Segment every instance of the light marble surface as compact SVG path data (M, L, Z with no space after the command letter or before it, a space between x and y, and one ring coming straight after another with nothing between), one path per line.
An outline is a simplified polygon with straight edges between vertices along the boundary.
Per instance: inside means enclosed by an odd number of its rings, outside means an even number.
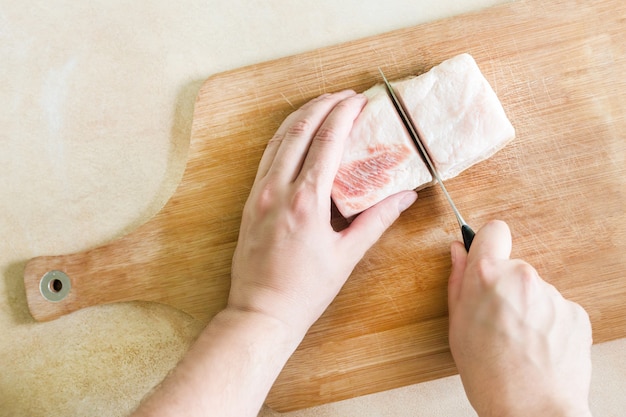
M135 2L116 0L73 1L69 0L26 1L0 0L0 237L0 416L125 416L181 357L200 326L185 314L161 305L132 303L95 307L46 323L35 323L27 312L22 275L26 260L37 255L69 253L100 245L130 231L154 215L173 192L184 170L194 98L202 81L217 72L409 26L495 4L498 0L380 0L299 2L284 0L195 0ZM457 376L291 413L293 417L351 416L474 416ZM622 416L626 407L626 338L593 347L592 407L597 416ZM263 417L277 415L270 410L262 410Z

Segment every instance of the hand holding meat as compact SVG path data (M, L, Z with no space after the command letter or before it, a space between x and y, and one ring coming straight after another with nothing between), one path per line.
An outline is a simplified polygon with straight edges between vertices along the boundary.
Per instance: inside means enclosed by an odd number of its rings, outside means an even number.
M555 288L541 279L534 268L522 261L509 259L511 248L511 237L507 224L500 222L491 222L478 232L468 256L460 242L455 242L452 247L453 267L449 284L450 346L469 400L480 416L533 416L546 415L589 416L588 399L591 372L590 347L592 342L590 321L587 314L579 305L563 298Z
M335 232L330 225L330 196L332 184L339 165L345 141L355 119L365 104L366 98L351 91L324 95L305 105L286 119L266 147L248 200L244 209L238 242L233 259L231 288L227 307L212 319L179 365L137 411L136 416L190 416L219 415L256 416L274 381L310 326L322 313L338 292L356 264L375 241L418 196L412 191L402 192L391 196L359 215L346 230Z
M345 91L340 93L324 95L310 102L292 114L285 120L269 143L262 157L254 184L244 210L239 238L233 261L231 290L228 304L231 308L262 313L277 318L303 334L328 306L364 254L379 237L416 198L415 192L408 191L395 194L359 215L348 228L336 233L330 225L331 188L340 163L345 141L355 120L366 102L366 98L351 91Z

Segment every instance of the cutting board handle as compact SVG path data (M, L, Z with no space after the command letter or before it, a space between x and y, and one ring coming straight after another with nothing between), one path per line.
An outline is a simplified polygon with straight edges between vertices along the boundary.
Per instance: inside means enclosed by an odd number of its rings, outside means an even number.
M110 244L90 250L73 254L57 256L42 256L31 259L25 267L24 280L28 305L33 318L39 321L48 321L86 307L120 301L129 301L137 299L137 294L142 294L140 287L144 281L134 278L128 279L128 266L131 262L151 262L153 253L147 252L138 252L134 249L128 237Z
M44 256L33 258L25 265L24 278L27 302L32 316L38 321L48 321L86 307L118 302L139 301L158 302L181 310L205 323L226 305L230 284L230 266L238 229L239 217L233 216L230 224L218 223L217 227L225 227L229 234L220 234L211 229L216 223L205 217L200 217L197 224L190 223L189 216L172 216L171 209L180 209L180 203L171 200L170 204L148 222L126 236L99 247L78 253L56 256ZM179 234L190 233L190 226L199 236L185 244L180 243L186 240ZM215 240L219 240L222 244L215 250Z

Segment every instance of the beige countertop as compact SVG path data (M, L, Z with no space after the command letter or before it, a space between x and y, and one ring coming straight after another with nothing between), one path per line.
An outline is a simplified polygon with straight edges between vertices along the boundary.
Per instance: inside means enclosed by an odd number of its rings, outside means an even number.
M183 355L200 325L185 314L164 306L145 303L117 304L86 309L48 323L34 323L26 305L22 276L26 260L38 255L69 253L100 245L129 232L157 212L173 192L185 166L194 98L203 80L217 72L409 26L493 5L498 0L427 0L343 1L292 2L287 0L247 1L194 0L138 2L99 0L80 2L67 0L27 1L0 0L0 201L0 416L125 416ZM473 416L459 379L455 376L287 414L295 417L352 416ZM626 338L593 346L592 410L599 416L621 416L626 408ZM262 416L278 415L264 408Z

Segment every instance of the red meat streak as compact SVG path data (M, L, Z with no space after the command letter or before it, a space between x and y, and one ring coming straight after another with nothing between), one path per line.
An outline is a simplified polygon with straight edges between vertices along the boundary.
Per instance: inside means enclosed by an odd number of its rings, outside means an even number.
M366 158L357 160L343 165L339 170L334 181L335 181L336 191L347 199L349 205L349 199L364 196L368 194L374 189L380 189L390 181L390 177L389 172L404 162L410 156L410 150L403 145L385 146L378 145L374 148L368 149L370 156Z

